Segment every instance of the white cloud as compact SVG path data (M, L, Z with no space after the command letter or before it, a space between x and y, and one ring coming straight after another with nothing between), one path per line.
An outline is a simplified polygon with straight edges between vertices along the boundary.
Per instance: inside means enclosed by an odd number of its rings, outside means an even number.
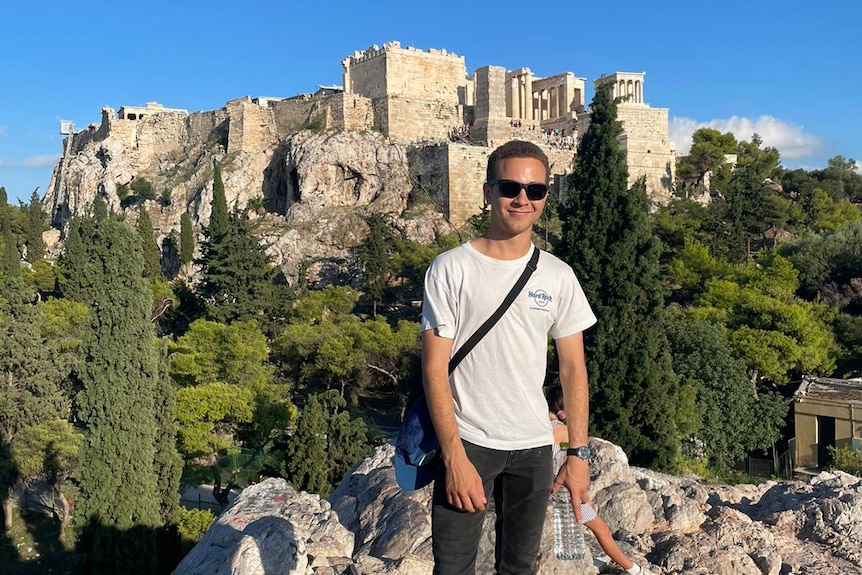
M0 136L1 136L5 135L7 128L6 126L2 125L0 125Z
M734 116L727 119L715 119L704 122L699 122L690 118L682 117L673 118L670 122L670 139L675 143L678 155L685 155L690 150L692 133L702 127L715 129L722 133L731 132L740 141L750 141L753 134L757 133L763 139L763 145L778 148L782 158L791 159L813 156L826 147L826 143L822 138L805 132L803 126L768 116L761 116L755 120Z
M0 167L29 168L39 168L54 167L59 160L60 156L56 154L51 155L42 155L29 157L22 160L11 160L0 158Z

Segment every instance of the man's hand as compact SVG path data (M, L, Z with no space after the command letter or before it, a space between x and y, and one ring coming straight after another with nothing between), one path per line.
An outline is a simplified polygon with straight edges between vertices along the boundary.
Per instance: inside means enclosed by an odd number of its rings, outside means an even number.
M581 523L581 514L580 503L590 503L588 492L590 481L590 473L588 461L570 455L562 466L554 482L552 489L552 494L555 494L561 486L564 486L570 491L574 513L577 521Z
M484 511L487 502L481 478L473 465L466 456L466 454L456 456L447 461L448 458L443 458L446 470L446 493L448 502L458 510L472 513L478 511Z

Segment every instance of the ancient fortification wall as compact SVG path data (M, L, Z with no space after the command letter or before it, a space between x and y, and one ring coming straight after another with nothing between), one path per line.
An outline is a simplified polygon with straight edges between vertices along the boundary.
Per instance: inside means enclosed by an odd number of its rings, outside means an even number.
M464 104L460 99L466 80L465 58L439 50L424 51L413 48L401 48L399 42L391 42L380 48L375 46L346 58L342 63L344 70L344 89L346 93L365 97L372 101L375 128L390 138L417 141L432 139L445 139L450 131L464 122Z
M675 175L675 149L667 134L668 120L668 109L621 104L618 108L618 119L623 123L624 135L621 143L627 154L627 165L629 172L629 183L632 184L641 175L646 176L646 185L654 200L664 203L670 199L671 185Z
M229 121L227 153L247 151L263 151L275 145L278 141L278 135L271 109L255 104L248 97L229 101L226 106Z
M153 102L142 108L122 106L119 117L105 107L100 127L93 125L75 135L72 152L90 142L112 137L121 141L140 163L190 140L199 142L224 141L227 152L265 152L300 129L364 131L373 129L392 139L414 142L409 154L417 185L426 189L453 223L461 223L481 207L481 189L487 156L494 147L514 138L532 140L549 152L552 176L564 176L572 171L577 140L589 124L589 112L585 108L584 80L567 71L544 78L534 76L528 67L509 71L499 66L483 66L467 77L464 58L443 50L420 50L393 42L354 53L342 61L344 87L322 87L314 94L304 94L288 98L241 98L228 102L222 110L189 114L183 110L171 110ZM625 149L631 182L645 174L649 195L660 202L669 199L675 166L675 152L668 136L668 109L649 107L644 101L644 73L618 72L595 80L596 87L611 84L615 95L624 99L618 110L625 131L620 140Z

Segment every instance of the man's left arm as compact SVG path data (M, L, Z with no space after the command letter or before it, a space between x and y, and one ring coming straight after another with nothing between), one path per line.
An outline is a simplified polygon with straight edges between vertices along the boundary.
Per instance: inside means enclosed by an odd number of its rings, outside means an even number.
M570 448L588 444L589 398L589 387L582 333L577 333L555 340L559 362L560 381L563 393ZM576 518L580 521L580 502L589 502L588 490L590 481L589 463L577 457L569 456L555 479L552 492L556 493L560 486L565 486L571 494Z

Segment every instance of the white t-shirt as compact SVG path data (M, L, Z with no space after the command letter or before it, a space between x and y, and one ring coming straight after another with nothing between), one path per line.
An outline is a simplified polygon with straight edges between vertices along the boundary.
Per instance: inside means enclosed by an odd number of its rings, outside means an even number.
M450 378L457 424L462 439L487 448L502 450L527 449L551 444L550 421L542 387L547 367L548 335L558 339L583 331L595 323L596 318L571 267L560 259L544 251L540 255L537 268L512 304L490 331L462 361ZM422 317L422 330L436 329L439 336L452 339L454 354L497 308L520 276L533 251L516 260L497 260L484 255L466 243L437 256L426 273Z

